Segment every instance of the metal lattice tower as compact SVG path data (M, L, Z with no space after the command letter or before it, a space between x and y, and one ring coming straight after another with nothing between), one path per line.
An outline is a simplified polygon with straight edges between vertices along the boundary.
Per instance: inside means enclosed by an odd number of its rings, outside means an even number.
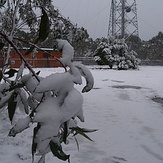
M110 17L109 22L108 33L108 37L119 38L123 38L127 39L128 38L132 35L139 36L138 31L137 11L136 4L136 0L112 0L111 3Z

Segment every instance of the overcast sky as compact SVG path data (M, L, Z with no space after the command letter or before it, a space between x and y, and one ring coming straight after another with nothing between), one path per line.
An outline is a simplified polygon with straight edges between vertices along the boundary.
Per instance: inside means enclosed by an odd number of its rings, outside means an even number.
M107 37L109 21L111 2L111 0L53 0L55 6L59 9L61 14L65 16L66 18L69 17L71 21L75 24L77 23L78 27L83 27L88 30L89 35L94 39L103 37ZM139 31L139 35L142 40L148 40L157 35L159 31L163 31L163 0L136 0L137 6L138 21ZM127 0L128 3L133 2L133 0Z

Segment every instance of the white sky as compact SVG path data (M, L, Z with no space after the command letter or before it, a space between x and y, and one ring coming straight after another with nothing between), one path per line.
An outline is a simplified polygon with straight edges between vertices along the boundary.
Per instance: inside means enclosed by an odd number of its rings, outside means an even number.
M53 0L55 6L60 10L61 14L65 16L65 17L69 17L72 22L76 24L77 22L78 27L83 27L88 30L89 35L94 39L104 37L106 37L108 32L109 18L110 12L111 0ZM138 12L137 10L138 17L139 35L142 40L148 40L157 35L159 31L163 31L163 0L136 0L137 6ZM130 1L133 2L133 0L127 0L130 4Z

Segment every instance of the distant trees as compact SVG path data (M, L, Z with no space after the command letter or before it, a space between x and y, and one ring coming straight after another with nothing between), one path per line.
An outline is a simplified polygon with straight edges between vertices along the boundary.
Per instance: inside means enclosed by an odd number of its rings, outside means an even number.
M137 58L139 58L141 60L159 60L163 61L163 32L159 32L157 36L154 37L147 41L144 41L139 38L140 37L135 36L131 36L125 41L128 46L128 49L131 50L135 51L137 54ZM99 46L102 41L102 45L104 42L108 42L106 41L107 39L105 38L97 38L92 45L92 50L95 51Z
M148 45L148 48L146 50L147 55L149 60L163 60L163 32L159 32L158 35L149 40L146 44L147 47Z
M136 56L142 60L163 60L163 32L159 32L157 36L154 37L147 41L144 41L139 38L135 36L130 37L126 42L128 45L130 49L132 49L137 52L138 56Z

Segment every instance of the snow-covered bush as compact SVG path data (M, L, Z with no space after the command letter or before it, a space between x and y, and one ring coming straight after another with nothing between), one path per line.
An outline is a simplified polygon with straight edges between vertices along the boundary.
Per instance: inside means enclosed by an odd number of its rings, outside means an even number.
M1 113L6 110L8 111L8 116L13 126L9 132L9 136L15 137L18 133L22 132L30 126L30 124L36 124L33 131L32 154L34 160L34 154L41 155L41 157L38 163L45 163L45 155L50 151L58 158L64 161L69 160L69 155L66 155L62 149L62 143L67 144L67 137L70 135L74 136L80 134L86 138L91 140L84 132L92 132L97 130L89 130L78 126L76 119L77 118L82 122L84 122L83 109L82 110L83 100L83 95L75 87L76 84L82 84L82 75L85 79L86 86L83 88L82 93L90 91L93 88L94 82L93 76L88 68L81 64L72 62L74 55L74 49L67 40L61 39L56 39L58 49L62 52L62 58L59 59L55 58L64 68L65 72L51 74L50 76L44 77L39 76L39 72L35 72L28 62L25 60L18 47L22 42L31 46L26 52L26 55L30 54L35 49L40 49L38 45L47 39L51 27L58 17L57 18L58 13L50 1L40 0L19 0L17 1L7 1L7 3L3 2L0 7L0 16L2 19L2 29L0 32L0 54L5 62L1 64L0 75L0 109ZM10 56L11 48L15 51L20 58L21 64L18 69L13 69L9 67L8 63ZM33 38L30 40L25 40L21 37L18 37L17 33L23 25L28 26ZM12 120L15 114L18 109L22 110L27 115L16 122ZM29 73L25 75L24 70L25 68L29 69ZM44 52L49 54L48 52L44 51Z
M111 50L109 47L108 40L107 43L105 39L104 41L101 42L97 48L95 52L94 58L96 62L100 65L109 65L111 69L113 67L114 63L114 58L112 57Z
M95 61L100 65L109 65L110 69L111 68L114 66L117 66L115 67L120 70L133 69L137 69L138 67L139 61L140 60L136 58L137 54L134 50L129 51L127 44L126 44L124 39L118 39L114 40L110 39L111 40L105 40L100 43L95 52L94 57Z

